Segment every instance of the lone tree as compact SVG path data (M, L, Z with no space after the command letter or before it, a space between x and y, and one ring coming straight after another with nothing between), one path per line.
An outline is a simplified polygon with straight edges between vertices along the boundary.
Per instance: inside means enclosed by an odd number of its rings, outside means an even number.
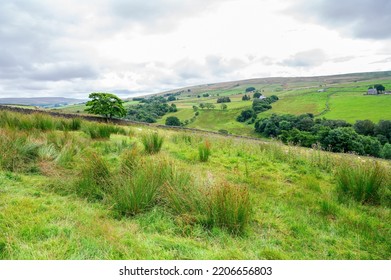
M165 122L165 125L170 126L181 126L181 122L180 121L177 117L173 116L171 116L167 118Z
M87 109L84 110L90 113L104 116L108 120L109 120L116 116L119 117L123 117L126 115L126 111L123 106L123 102L120 98L113 94L107 93L92 93L88 96L91 100L86 103Z

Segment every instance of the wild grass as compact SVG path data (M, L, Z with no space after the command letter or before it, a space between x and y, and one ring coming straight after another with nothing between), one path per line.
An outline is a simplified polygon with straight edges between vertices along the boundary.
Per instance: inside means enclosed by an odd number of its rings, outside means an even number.
M336 172L337 190L339 194L340 198L349 197L360 203L379 205L383 199L385 192L391 187L389 178L390 170L388 169L380 163L376 161L369 160L361 162L351 162L344 159L338 166Z
M168 181L169 181L172 175L172 165L164 159L158 158L148 158L148 159L130 163L128 154L125 166L112 185L110 189L109 199L116 211L121 215L130 216L143 212L157 203L158 190Z
M0 165L2 169L10 171L16 171L21 172L26 171L30 168L32 163L37 159L38 155L39 148L39 144L33 142L28 138L28 134L11 130L0 130Z
M55 118L49 115L44 114L40 113L35 113L28 115L13 112L1 111L0 114L0 127L19 130L29 130L36 129L42 131L51 131L55 130L72 131L80 130L82 125L82 120L79 118L66 119L64 118Z
M202 162L207 162L211 153L211 143L207 140L206 140L201 144L200 144L198 149L199 153L199 160Z
M362 204L354 202L351 193L336 192L340 156L326 152L270 143L208 135L208 139L213 147L213 159L204 164L199 162L198 146L205 138L205 134L176 132L156 128L160 137L173 140L165 142L164 151L152 156L137 149L137 144L142 142L141 134L153 130L148 127L135 127L132 136L113 135L105 141L95 141L82 131L41 130L34 128L27 130L3 126L0 130L0 160L5 155L12 168L4 168L1 161L0 181L0 259L390 259L390 204L389 178L382 183L379 203L373 203L373 197ZM355 168L375 165L376 160L389 173L390 162L349 155L347 165ZM354 180L362 171L355 171ZM41 172L32 173L38 166Z
M82 130L93 139L109 139L112 133L113 134L119 134L126 135L126 131L121 127L113 125L96 123L87 123L82 126Z
M143 134L141 140L143 144L145 152L149 154L154 154L159 152L160 151L163 144L164 138L161 136L156 132L149 132L151 133Z
M105 159L93 152L88 152L83 159L83 164L79 175L74 185L75 191L78 195L86 198L91 201L102 200L110 187L111 173L110 175L109 167Z
M252 209L248 189L244 187L241 187L225 182L223 184L217 185L211 190L210 197L210 202L208 212L208 226L218 226L223 228L234 234L239 234L243 233L250 220Z
M140 154L135 146L134 145L131 149L127 149L121 154L120 159L121 164L120 165L120 172L125 174L128 175L132 174L133 170L135 169L140 158Z

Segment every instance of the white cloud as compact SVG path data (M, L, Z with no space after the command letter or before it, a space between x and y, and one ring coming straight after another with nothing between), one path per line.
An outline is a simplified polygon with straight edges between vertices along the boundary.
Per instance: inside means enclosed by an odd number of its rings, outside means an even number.
M346 9L343 15L324 1L297 0L293 1L251 0L166 0L146 1L104 0L66 1L46 0L36 1L19 0L15 1L3 1L0 13L0 97L17 96L65 96L86 97L89 92L98 91L116 92L123 97L135 93L151 93L184 86L222 81L252 78L263 76L286 76L317 75L360 71L389 70L389 39L380 27L368 41L362 34L370 34L363 29L358 20L369 20L369 15L362 16L359 7L368 7L368 1L361 1L350 13ZM350 25L344 18L352 19L359 33L344 38L344 24ZM379 18L380 22L388 18L388 14L380 10ZM388 7L390 1L377 1L375 7L380 8L380 3ZM332 23L325 17L331 13L336 22ZM320 15L315 21L308 11ZM374 41L374 37L383 39Z

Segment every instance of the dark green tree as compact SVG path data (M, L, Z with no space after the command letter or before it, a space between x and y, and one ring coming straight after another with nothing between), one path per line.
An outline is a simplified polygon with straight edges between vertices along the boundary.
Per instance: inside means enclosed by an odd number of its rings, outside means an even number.
M254 100L255 98L259 98L262 94L258 91L256 91L253 95Z
M385 87L381 84L375 84L374 87L375 88L377 89L378 93L383 93L385 91Z
M245 94L246 95L242 96L242 100L245 101L249 100L252 98L250 96Z
M250 87L246 88L245 92L251 92L257 90L253 87Z
M357 120L353 126L355 130L358 134L361 134L367 136L372 136L374 135L375 125L372 121L368 120Z
M86 103L87 108L85 111L90 113L104 116L108 120L114 117L123 117L126 115L126 111L123 106L123 102L120 98L113 94L107 93L92 93L88 96L91 100Z
M180 126L181 124L180 120L176 117L174 116L170 116L169 118L168 116L165 122L165 125L170 126Z
M176 99L176 97L171 95L171 97L170 95L167 99L167 101L175 101Z

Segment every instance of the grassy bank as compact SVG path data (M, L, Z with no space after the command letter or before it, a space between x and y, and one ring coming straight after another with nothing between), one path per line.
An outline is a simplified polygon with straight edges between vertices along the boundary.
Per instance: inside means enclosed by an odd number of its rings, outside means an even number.
M51 129L20 129L10 122L1 124L1 145L9 148L0 150L0 259L391 259L390 194L390 162L348 155L329 154L321 151L280 145L274 142L269 143L196 133L187 133L142 127L119 127L107 137L94 138L86 127L93 128L96 124L83 121L79 129L71 130L55 126ZM341 157L348 157L352 170L362 170L362 164L376 162L384 179L377 184L376 201L356 199L350 192L341 191L341 186L355 185L355 181L338 177L346 166L342 164ZM162 140L161 148L152 153L147 153L143 141L147 135L157 135ZM207 157L200 158L200 147L209 149ZM8 119L23 119L21 115L11 114Z

